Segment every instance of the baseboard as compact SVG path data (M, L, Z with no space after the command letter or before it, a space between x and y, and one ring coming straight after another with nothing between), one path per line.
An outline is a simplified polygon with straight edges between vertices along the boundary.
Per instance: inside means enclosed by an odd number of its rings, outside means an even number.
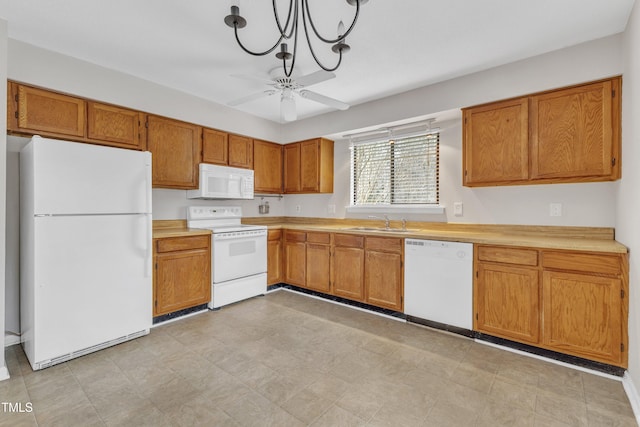
M622 380L623 386L628 398L632 408L635 417L638 424L640 425L640 395L628 372L626 372Z
M5 348L20 343L20 335L12 333L9 333L5 332L4 344Z

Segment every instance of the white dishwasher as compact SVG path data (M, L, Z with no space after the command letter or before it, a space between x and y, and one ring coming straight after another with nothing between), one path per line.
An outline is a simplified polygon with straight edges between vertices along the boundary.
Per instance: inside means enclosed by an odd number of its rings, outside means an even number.
M416 239L405 239L404 288L404 302L405 314L425 320L468 330L472 329L473 244L467 243L439 241Z

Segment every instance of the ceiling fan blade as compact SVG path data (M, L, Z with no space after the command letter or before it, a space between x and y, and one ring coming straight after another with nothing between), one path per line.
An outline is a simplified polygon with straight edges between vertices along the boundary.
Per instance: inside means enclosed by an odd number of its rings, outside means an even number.
M281 99L280 111L281 113L281 120L289 122L297 120L297 113L296 108L295 101L292 96L287 97L283 96Z
M295 80L299 86L304 86L302 87L308 86L322 82L330 79L335 78L335 73L329 72L322 70L320 70L313 73L304 76L296 77Z
M229 106L235 106L248 102L275 94L278 91L272 90L266 90L266 91L255 93L251 95L236 99L231 101L226 104Z
M256 76L244 74L232 74L229 76L236 78L247 80L250 80L255 82L259 82L264 84L273 85L274 81L270 79L261 77L260 76Z
M309 99L329 106L341 110L347 110L349 107L349 105L341 101L307 90L302 90L298 93L304 98Z

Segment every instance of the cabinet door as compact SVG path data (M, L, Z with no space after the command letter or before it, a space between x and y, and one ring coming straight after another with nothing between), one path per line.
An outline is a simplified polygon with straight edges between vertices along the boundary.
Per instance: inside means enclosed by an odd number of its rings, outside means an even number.
M503 184L515 181L527 180L529 167L528 154L529 145L528 136L528 98L521 98L468 109L464 110L463 143L463 182L465 186Z
M475 295L474 300L476 316L474 326L476 330L501 337L531 344L539 344L539 277L537 269L507 265L485 263L479 262L477 269L477 277L474 289Z
M254 156L253 154L254 164L254 191L260 193L271 193L280 194L283 190L283 158L282 145L254 139L253 144Z
M166 188L194 189L198 187L198 165L200 161L200 151L201 127L161 117L149 115L147 119L148 126L147 133L147 146L152 155L153 187Z
M202 162L206 163L224 165L228 165L228 134L224 132L212 129L204 128L203 131L203 137Z
M543 344L550 349L606 363L620 364L621 360L622 331L621 326L622 301L621 296L621 280L614 278L564 272L546 271L543 274Z
M301 191L304 192L319 192L319 169L320 163L319 140L313 140L300 143L300 159L301 169L300 173Z
M306 276L305 287L314 290L329 294L331 291L330 273L331 253L331 247L327 245L308 243L306 245Z
M301 191L301 179L300 181L301 174L300 144L297 143L293 144L284 145L284 193L295 193Z
M228 162L229 166L242 168L253 169L253 140L247 137L235 135L229 135L228 142Z
M142 125L143 116L140 112L123 108L89 101L87 104L87 137L91 140L102 143L108 142L112 146L142 150L144 143L140 136L140 129Z
M36 88L15 84L14 86L17 90L17 131L32 131L29 133L56 136L85 137L86 102L82 99Z
M287 283L304 287L306 284L306 272L305 268L306 262L306 246L305 242L306 236L304 232L286 231L284 240L285 244L284 248L285 252L285 282Z
M160 253L156 257L155 292L154 317L209 302L211 298L211 288L210 273L211 259L209 250L196 250Z
M603 82L555 91L531 97L531 179L558 178L597 177L611 176L614 161L613 148L612 108L614 97L611 79Z
M283 281L282 272L282 253L283 249L282 238L282 230L268 230L267 253L267 284L270 285L279 283Z
M365 260L364 249L356 247L344 247L336 246L334 249L334 275L333 288L334 294L346 298L359 301L364 301L364 268Z
M365 258L365 301L370 304L398 311L403 311L402 296L403 285L402 280L402 255L398 253L390 253L367 250Z

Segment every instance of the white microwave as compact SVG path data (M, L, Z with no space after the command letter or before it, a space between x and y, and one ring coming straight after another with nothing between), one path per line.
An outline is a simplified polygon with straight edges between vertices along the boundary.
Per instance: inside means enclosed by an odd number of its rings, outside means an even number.
M254 171L249 169L207 164L201 163L199 166L199 188L196 190L187 190L187 198L192 199L253 199L254 195Z

